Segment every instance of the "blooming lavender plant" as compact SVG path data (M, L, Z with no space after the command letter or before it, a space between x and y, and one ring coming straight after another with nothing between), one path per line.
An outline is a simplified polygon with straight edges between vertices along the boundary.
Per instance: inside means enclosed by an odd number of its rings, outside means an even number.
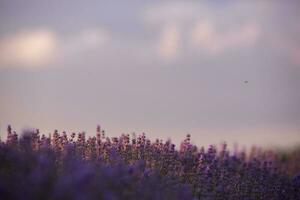
M177 150L170 140L165 141L159 140L152 142L143 134L131 137L127 134L123 134L119 137L110 138L105 136L105 132L98 125L95 137L87 137L84 132L68 134L64 132L60 133L56 130L49 136L41 135L39 130L31 131L25 131L20 138L9 125L7 132L7 141L0 141L0 199L234 199L299 199L299 175L290 176L290 172L286 172L288 164L282 162L280 156L273 152L254 149L248 154L241 151L232 154L228 151L225 142L219 150L215 146L211 146L206 150L191 144L191 136L187 135Z

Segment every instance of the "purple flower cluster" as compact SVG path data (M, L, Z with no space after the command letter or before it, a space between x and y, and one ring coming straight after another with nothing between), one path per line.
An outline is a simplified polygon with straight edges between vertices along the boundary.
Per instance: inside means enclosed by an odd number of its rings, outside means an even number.
M0 199L234 199L245 199L249 200L264 199L300 199L300 175L290 176L285 171L287 164L283 165L279 156L275 153L253 149L249 155L244 152L229 153L225 143L220 150L211 145L207 150L192 145L189 134L181 144L180 149L176 149L174 144L170 141L157 140L153 142L146 138L145 134L130 137L130 135L123 134L119 137L110 138L105 136L105 132L98 125L96 136L87 138L84 132L68 136L66 132L59 133L56 129L50 136L41 135L39 130L24 132L20 138L9 126L7 130L7 138L5 142L0 141Z

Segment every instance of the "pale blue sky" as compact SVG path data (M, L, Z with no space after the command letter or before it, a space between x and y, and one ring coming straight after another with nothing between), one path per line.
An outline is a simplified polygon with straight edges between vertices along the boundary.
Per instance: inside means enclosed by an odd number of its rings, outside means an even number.
M124 132L144 132L152 138L171 138L178 143L186 133L191 133L195 144L218 143L223 140L249 146L255 143L262 145L279 145L283 146L300 143L300 92L300 26L298 22L300 5L297 1L227 1L200 1L70 1L32 1L0 0L0 133L4 135L7 124L11 124L18 131L25 127L36 127L47 133L55 129L71 131L79 131L84 130L93 133L97 124L102 125L110 135L118 135Z

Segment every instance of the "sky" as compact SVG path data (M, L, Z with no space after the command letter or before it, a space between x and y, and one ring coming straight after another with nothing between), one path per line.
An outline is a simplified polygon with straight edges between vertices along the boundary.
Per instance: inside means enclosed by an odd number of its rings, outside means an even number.
M191 134L193 143L200 146L226 141L230 144L236 143L246 147L253 145L286 147L300 144L300 25L298 21L300 14L300 6L299 1L127 1L27 0L0 0L0 136L5 139L7 125L11 124L13 128L19 132L25 128L38 128L45 133L53 132L54 129L79 132L84 131L93 136L96 127L99 123L109 136L117 136L123 133L144 133L151 138L171 139L178 145L187 133Z

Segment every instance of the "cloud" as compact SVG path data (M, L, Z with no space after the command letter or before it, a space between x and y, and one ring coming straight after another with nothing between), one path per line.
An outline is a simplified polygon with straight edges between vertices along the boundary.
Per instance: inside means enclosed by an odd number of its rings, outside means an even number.
M79 41L81 41L82 45L89 47L97 47L102 45L110 40L110 34L105 30L97 28L93 28L95 29L89 29L82 31L80 35L79 36Z
M61 43L61 48L64 52L61 53L67 53L67 54L72 52L83 51L90 49L94 49L95 48L100 47L110 40L110 34L105 30L98 28L90 28L82 30L76 33L73 33L64 37L63 41Z
M55 33L49 30L43 29L28 31L22 31L0 39L0 67L8 67L12 66L17 67L34 68L43 65L47 64L51 59L55 52L56 47L58 42Z
M68 62L68 59L72 59L80 54L90 50L93 51L102 46L108 41L110 40L110 34L105 30L97 28L89 28L67 35L59 34L53 30L47 29L37 29L17 32L5 37L0 38L0 68L9 68L38 69L56 65L60 63Z
M201 48L204 51L210 54L222 53L229 50L236 48L240 48L247 47L252 45L256 42L259 37L261 31L259 26L255 23L246 23L237 27L232 28L231 30L223 31L217 31L216 27L213 23L206 21L200 21L192 28L190 38L190 43L192 46Z
M271 47L276 50L282 55L286 55L290 62L294 64L295 65L300 66L300 51L299 42L288 38L283 37L278 34L274 34L274 35L271 41Z
M168 60L172 59L177 55L179 50L180 34L178 28L176 24L169 24L164 27L160 37L158 52L159 52L159 55Z
M251 47L255 45L261 34L262 30L259 23L256 18L247 14L244 18L238 9L239 8L246 9L238 3L227 5L227 9L231 11L229 15L222 15L217 6L195 2L166 2L146 7L143 13L143 18L145 25L152 27L160 34L158 39L159 51L159 55L165 59L171 60L182 55L186 50L190 51L194 51L204 55L217 55L228 52L226 50L231 50Z

